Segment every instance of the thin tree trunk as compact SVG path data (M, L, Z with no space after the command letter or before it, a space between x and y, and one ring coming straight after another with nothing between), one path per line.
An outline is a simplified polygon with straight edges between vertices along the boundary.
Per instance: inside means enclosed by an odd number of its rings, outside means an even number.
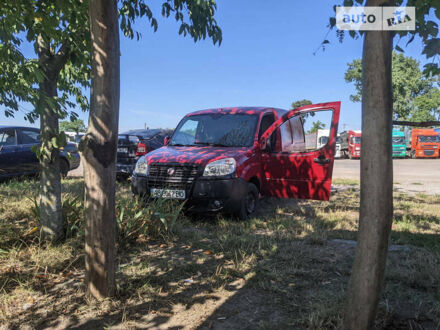
M392 111L393 107L392 98L392 33L388 31L366 31L364 38L362 65L362 82L363 86L362 97L362 136L361 173L361 196L358 241L352 273L349 283L344 325L344 329L371 329L374 322L384 277L389 239L393 214L393 178L392 155ZM367 6L379 6L383 4L383 0L367 1Z
M59 132L58 125L58 115L45 100L46 97L53 97L57 96L57 74L53 75L47 74L46 79L40 85L40 90L41 100L39 105L40 121L40 134L41 148L43 155L40 159L40 165L41 169L40 176L40 215L41 231L43 238L52 241L60 241L64 236L64 227L61 208L62 204L61 199L61 182L59 164L59 149L55 149L50 146L51 140Z
M49 42L39 35L36 42L35 47L38 54L38 59L40 68L44 74L44 81L40 83L39 88L40 98L37 111L40 117L40 135L41 149L42 153L40 159L40 217L42 238L51 241L56 241L61 240L64 236L64 225L62 217L61 184L61 180L59 164L59 149L50 144L53 137L58 137L59 133L59 117L57 109L48 100L57 96L57 85L58 79L61 69L65 66L70 54L70 46L67 42L61 46L56 55L51 51Z
M115 214L115 170L119 112L120 73L119 58L119 30L116 0L90 0L90 19L92 47L92 71L91 104L88 130L81 147L83 152L85 187L86 250L86 276L89 295L99 299L113 295L115 287L115 233L116 229Z

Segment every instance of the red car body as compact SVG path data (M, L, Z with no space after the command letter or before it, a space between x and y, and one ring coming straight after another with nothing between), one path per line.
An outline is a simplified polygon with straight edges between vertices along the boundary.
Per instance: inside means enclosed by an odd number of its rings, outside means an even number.
M332 174L338 122L339 122L340 102L331 102L304 106L290 111L272 108L255 107L227 108L204 110L187 114L177 127L176 132L187 117L209 114L228 115L241 114L258 115L258 123L253 134L253 142L249 147L202 146L182 146L169 144L147 154L141 161L148 165L148 175L134 171L132 182L132 192L137 195L150 196L152 189L184 189L188 207L195 211L224 211L237 214L242 207L248 191L258 189L258 195L291 198L328 200L330 196ZM331 110L333 114L328 144L318 150L295 152L282 152L279 147L281 140L280 126L289 121L298 123L299 115L321 110ZM205 177L203 173L206 166L214 161L233 158L236 164L234 173L224 176ZM271 123L264 126L264 120ZM304 137L304 128L301 133Z

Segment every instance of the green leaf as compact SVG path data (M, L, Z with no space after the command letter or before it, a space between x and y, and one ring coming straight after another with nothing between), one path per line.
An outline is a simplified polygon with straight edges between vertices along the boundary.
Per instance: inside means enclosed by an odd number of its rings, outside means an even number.
M433 57L434 56L440 54L440 39L438 38L432 38L434 39L427 40L424 48L422 54L425 54L427 58Z
M395 49L398 51L403 53L404 51L400 46L396 45L395 44Z

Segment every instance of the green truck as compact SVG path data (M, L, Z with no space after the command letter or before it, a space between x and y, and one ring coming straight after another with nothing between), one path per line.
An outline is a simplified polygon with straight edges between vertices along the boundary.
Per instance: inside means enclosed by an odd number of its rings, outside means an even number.
M392 156L398 158L405 158L406 156L406 141L404 132L403 132L399 130L393 130L392 135Z

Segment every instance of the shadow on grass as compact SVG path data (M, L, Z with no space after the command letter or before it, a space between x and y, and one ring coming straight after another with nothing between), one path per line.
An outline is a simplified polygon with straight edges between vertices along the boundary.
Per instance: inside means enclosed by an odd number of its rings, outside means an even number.
M16 311L21 324L31 323L38 328L57 327L91 329L108 327L112 325L124 327L180 329L185 326L204 329L305 328L340 328L346 287L351 270L354 248L329 241L330 238L354 239L357 231L336 228L337 223L326 218L326 214L342 210L357 211L356 201L347 202L344 195L336 197L330 204L268 199L262 201L255 218L245 223L217 217L201 217L182 226L176 238L165 242L140 241L119 252L117 278L118 288L117 299L99 304L88 304L84 292L82 260L74 265L77 269L63 284L46 281L44 286L32 288L46 297L29 309ZM440 253L413 248L408 252L390 252L388 273L377 322L377 328L431 326L439 316L438 299L440 284L438 278L432 276L440 264ZM439 241L439 234L392 233L392 242L418 242ZM402 300L409 311L402 312ZM17 287L5 286L7 293ZM53 273L66 266L63 262ZM30 279L17 277L18 282ZM25 273L19 276L33 276ZM337 203L345 204L338 208Z

